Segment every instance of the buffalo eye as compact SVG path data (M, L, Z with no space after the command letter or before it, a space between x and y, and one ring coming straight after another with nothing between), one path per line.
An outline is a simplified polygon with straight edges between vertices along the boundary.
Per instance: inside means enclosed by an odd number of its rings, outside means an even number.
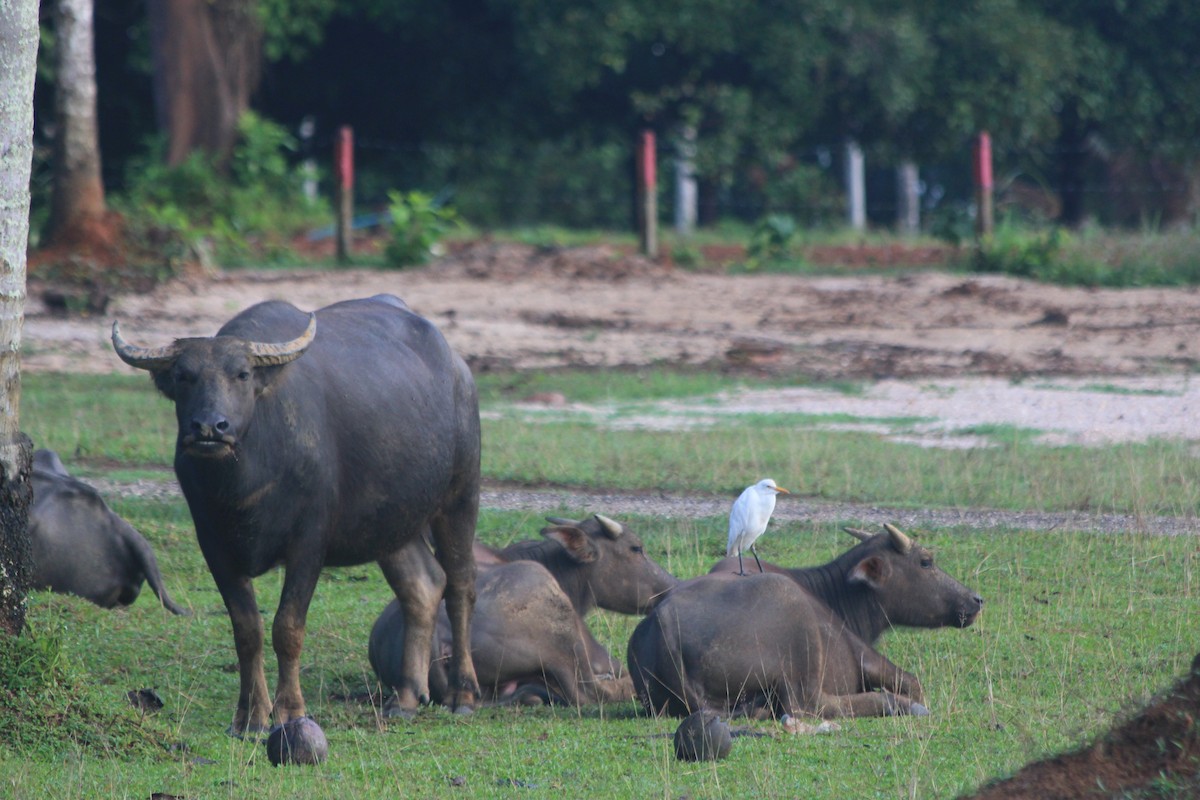
M920 562L921 567L927 569L932 568L934 563L932 557L923 557Z
M643 546L639 545L635 545L630 548L631 552L638 554L643 554L644 550Z
M237 380L244 382L250 380L251 374L248 370L244 370L239 372L237 376Z

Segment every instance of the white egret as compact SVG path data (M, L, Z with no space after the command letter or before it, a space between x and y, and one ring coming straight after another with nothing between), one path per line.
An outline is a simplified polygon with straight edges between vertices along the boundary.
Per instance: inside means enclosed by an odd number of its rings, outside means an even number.
M775 506L777 494L790 492L786 489L778 486L774 480L766 478L745 489L731 507L727 556L732 556L736 551L739 562L739 575L745 575L742 560L742 551L747 549L753 554L761 573L763 569L754 547L755 541L764 533Z

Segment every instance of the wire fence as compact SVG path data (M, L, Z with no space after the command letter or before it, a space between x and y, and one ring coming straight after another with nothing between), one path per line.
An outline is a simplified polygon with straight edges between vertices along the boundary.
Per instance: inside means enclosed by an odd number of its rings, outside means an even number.
M367 137L355 140L356 178L355 197L358 208L383 208L389 190L420 188L455 206L464 217L481 227L550 224L584 228L632 229L636 225L637 191L633 143L572 139L554 142L491 144L417 144ZM1015 219L1026 223L1091 222L1106 226L1163 226L1195 223L1200 201L1196 171L1157 152L1108 151L1091 142L1080 148L1017 149L994 145L996 220ZM752 223L772 214L786 215L805 227L842 227L848 223L845 146L827 145L800 149L765 163L734 159L718 172L697 164L697 220L703 226L730 220ZM915 188L920 230L939 235L972 225L976 198L970 144L965 142L960 155L937 163L917 165ZM868 153L863 173L866 224L874 228L897 228L907 211L896 164L872 159ZM668 225L675 217L679 165L673 145L658 145L658 219ZM321 142L311 149L319 161L332 151Z

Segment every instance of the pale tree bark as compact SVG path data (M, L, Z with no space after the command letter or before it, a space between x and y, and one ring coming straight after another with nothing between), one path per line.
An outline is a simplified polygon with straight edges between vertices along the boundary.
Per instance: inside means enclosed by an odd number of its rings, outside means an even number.
M155 100L160 130L168 134L167 164L177 165L197 150L212 154L223 164L236 142L238 120L247 109L260 75L262 32L254 0L147 0L154 64Z
M33 120L33 93L39 31L37 0L0 0L0 633L16 635L23 629L30 560L30 549L26 526L30 501L31 443L19 430L20 372L19 354L25 294L26 255L28 242Z
M47 238L50 243L81 241L88 239L88 221L102 219L106 210L98 134L94 43L93 0L56 0L54 14L56 76L55 81L55 132L51 210Z

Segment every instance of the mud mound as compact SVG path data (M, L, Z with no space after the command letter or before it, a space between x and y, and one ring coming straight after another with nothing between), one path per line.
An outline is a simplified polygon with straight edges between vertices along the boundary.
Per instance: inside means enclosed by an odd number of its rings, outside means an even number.
M1191 673L1155 702L1084 749L1032 763L1010 778L990 784L961 800L1071 800L1075 798L1200 797L1200 668L1200 654L1192 662Z

